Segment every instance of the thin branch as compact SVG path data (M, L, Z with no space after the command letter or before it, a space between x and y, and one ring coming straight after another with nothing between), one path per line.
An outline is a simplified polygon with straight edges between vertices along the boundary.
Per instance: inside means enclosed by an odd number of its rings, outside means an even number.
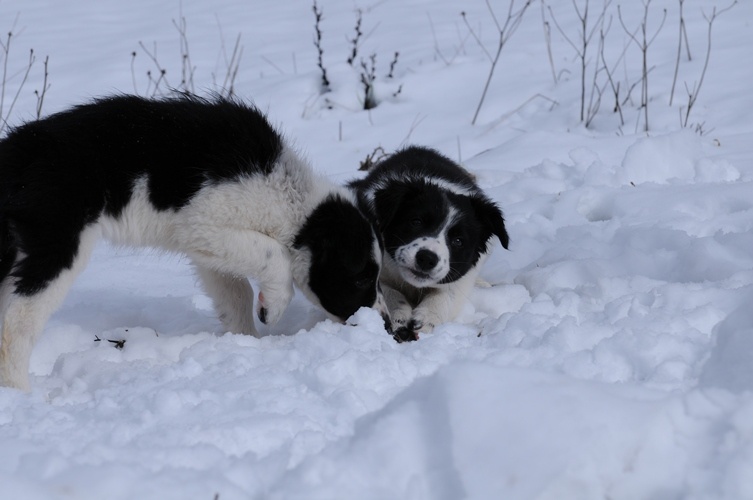
M552 51L551 42L551 27L546 19L546 15L545 11L546 7L545 0L541 0L541 12L542 24L549 62L555 86L558 82Z
M27 80L32 67L36 59L33 49L30 49L29 60L20 83L7 111L3 117L2 115L2 124L0 127L0 132L4 131L7 127L9 118L21 92ZM3 97L4 99L5 80L3 80Z
M489 61L493 65L494 59L478 36L475 31L470 25L465 12L461 12L461 16L469 32L473 38L482 50L487 57Z
M4 58L3 62L2 79L0 91L0 117L3 117L4 106L6 90L7 80L7 69L9 57L10 49L10 44L13 36L10 30L7 35L7 42L2 45L3 54Z
M230 59L227 63L227 68L222 87L222 92L226 97L230 97L234 95L234 87L236 78L239 70L241 57L243 52L243 48L240 44L241 37L241 33L238 33Z
M351 53L346 62L352 67L357 56L359 45L360 40L363 35L361 30L362 20L362 10L357 8L357 16L355 28L355 34L352 39L348 39L351 45Z
M683 6L685 0L678 0L679 4L679 29L677 53L672 84L671 89L669 102L669 106L672 106L673 100L679 68L680 60L682 51L683 35L685 23L684 21Z
M318 53L318 62L317 64L321 72L321 81L322 79L321 93L325 93L330 91L330 82L327 75L326 68L324 67L323 60L322 33L320 26L321 22L323 19L323 13L317 5L316 0L313 3L313 10L315 17L315 35L314 44Z
M704 18L708 22L707 39L707 49L703 67L700 78L697 84L694 86L692 91L688 91L688 103L683 124L683 127L687 127L690 114L699 94L709 63L711 50L712 32L713 23L718 16L728 11L737 4L737 0L734 0L730 5L717 12L716 6L713 8L711 16L707 17L704 12ZM686 85L686 92L687 90L687 83Z
M499 33L499 38L496 52L491 62L490 70L483 89L482 94L472 120L474 126L476 122L490 85L491 81L502 51L509 38L513 35L521 23L526 10L531 4L533 0L526 0L524 4L518 11L514 11L515 0L511 0L509 5L507 17L503 25L500 25L489 0L486 0L486 5L497 28ZM465 12L461 12L462 17L465 18Z
M155 79L152 75L152 71L147 71L147 76L150 84L147 86L146 95L153 97L162 93L160 86L164 83L168 88L172 87L169 83L166 75L167 71L159 62L157 55L157 46L155 41L153 45L154 47L152 51L149 51L146 47L143 42L139 41L139 45L155 66L159 74L159 76ZM153 88L151 95L149 90Z
M601 11L595 22L589 27L589 0L585 0L584 4L582 9L578 7L576 0L571 0L579 22L579 36L578 45L571 39L557 21L551 8L548 6L550 16L559 32L571 46L574 50L580 61L580 88L581 92L580 103L580 121L583 122L589 121L586 116L586 76L588 48L592 39L599 28L603 28L603 24L605 19L607 10L612 0L605 0ZM591 104L593 104L593 92L597 70L594 71L594 80L592 83ZM590 109L588 114L592 114Z
M179 39L181 58L181 80L180 89L186 92L194 93L194 78L195 68L191 63L187 32L187 25L185 17L181 15L180 22L176 22L173 18L172 23L179 33Z
M48 68L49 56L46 56L43 64L44 70L44 74L42 88L41 92L37 90L34 91L37 97L36 116L37 119L40 119L42 114L42 109L47 90L52 86L48 82L48 75L49 77Z
M620 5L618 5L618 17L624 30L641 51L642 55L641 101L641 107L644 111L644 133L649 130L648 104L649 100L648 87L648 76L649 72L648 65L648 49L660 31L663 26L667 16L667 9L663 10L663 17L661 22L655 33L649 37L647 33L648 13L651 0L643 0L644 13L643 18L640 24L641 36L640 40L632 33L628 29L624 23L621 13Z

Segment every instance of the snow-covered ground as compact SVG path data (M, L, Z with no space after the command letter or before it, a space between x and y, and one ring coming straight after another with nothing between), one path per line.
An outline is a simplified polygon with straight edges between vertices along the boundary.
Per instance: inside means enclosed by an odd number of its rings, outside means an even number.
M330 323L299 294L280 322L261 339L223 333L183 257L102 245L34 349L31 393L0 388L0 498L17 499L452 499L753 498L753 119L753 60L753 2L743 0L714 21L709 66L686 129L679 126L688 91L701 78L707 42L706 14L729 3L704 0L685 2L684 13L692 60L683 51L673 105L669 106L679 35L678 1L650 2L647 35L655 33L667 8L666 22L648 49L649 131L645 133L640 84L631 89L622 126L609 89L590 128L580 123L580 59L555 24L576 41L579 25L572 2L550 1L557 24L536 0L503 51L476 125L470 125L491 63L468 26L494 56L498 36L484 1L320 0L323 58L333 90L320 94L312 5L304 1L83 1L5 0L0 3L0 32L13 29L4 117L32 47L38 59L9 118L11 125L34 117L44 56L49 55L49 90L45 93L44 114L111 92L147 92L147 68L156 69L139 43L156 54L172 86L179 86L181 69L180 26L183 15L196 92L211 90L224 79L237 35L243 48L234 90L263 109L318 169L340 182L357 177L359 163L379 145L388 152L410 142L433 146L467 166L505 211L512 250L496 248L482 275L493 286L475 289L460 317L414 343L395 344L373 311L361 310L345 325ZM618 20L617 3L628 32L640 27L643 2L613 1L605 54L624 97L640 77L641 53ZM376 54L376 109L361 111L360 59ZM347 64L359 8L362 12L362 36L355 68ZM598 56L598 32L588 51L589 82ZM597 19L602 2L593 0L588 25ZM502 23L508 3L492 2ZM552 65L548 55L544 20L551 34ZM391 78L386 77L395 52L400 53ZM126 340L122 350L109 341Z

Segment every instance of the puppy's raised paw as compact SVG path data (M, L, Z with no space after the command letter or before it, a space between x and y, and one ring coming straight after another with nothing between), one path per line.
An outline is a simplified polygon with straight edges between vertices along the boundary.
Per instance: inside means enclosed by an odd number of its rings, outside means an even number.
M273 325L280 319L290 300L278 300L274 301L269 299L267 294L260 292L258 297L257 312L257 316L262 323L268 325Z

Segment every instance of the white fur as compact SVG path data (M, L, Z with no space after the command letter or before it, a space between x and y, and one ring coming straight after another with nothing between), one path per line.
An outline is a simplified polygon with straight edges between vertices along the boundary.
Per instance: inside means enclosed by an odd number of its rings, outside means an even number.
M440 178L428 177L415 178L415 176L409 177L398 171L390 173L376 182L365 191L364 194L369 203L373 203L375 195L377 192L389 186L394 182L411 182L418 181L434 185L443 190L462 196L470 196L477 192L477 188L470 188Z
M61 304L75 279L85 268L100 234L97 226L87 228L81 235L78 253L70 269L66 270L46 288L42 292L30 297L19 296L4 291L2 295L3 303L0 307L4 312L4 319L2 327L2 341L0 345L0 384L25 390L29 389L28 373L30 356L36 339L51 315Z

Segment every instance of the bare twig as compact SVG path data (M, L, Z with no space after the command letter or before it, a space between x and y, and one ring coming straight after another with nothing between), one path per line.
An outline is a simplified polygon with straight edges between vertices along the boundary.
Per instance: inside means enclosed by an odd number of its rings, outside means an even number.
M603 29L603 25L607 9L612 0L605 0L601 11L593 25L589 26L589 0L585 0L582 10L578 5L575 0L572 1L579 23L579 30L577 44L573 41L570 38L559 24L550 7L548 9L556 28L575 51L580 61L580 122L586 121L586 70L588 62L588 48L594 35L600 27ZM593 89L595 83L595 78L592 86Z
M439 47L438 39L437 38L436 33L431 15L427 13L432 34L434 43L435 54L446 64L444 65L450 65L452 61L448 60L442 53Z
M666 9L663 10L663 17L661 22L655 33L649 37L648 34L648 13L651 0L643 0L644 14L640 26L641 38L636 37L625 25L621 13L620 7L618 4L618 17L623 28L626 33L639 48L642 54L641 102L641 107L644 112L644 132L649 131L648 106L649 97L648 88L648 76L649 72L648 63L648 49L662 28L666 19L667 13Z
M551 27L549 23L546 19L546 10L545 0L540 1L541 8L542 26L543 28L546 46L547 48L547 53L552 74L555 85L558 83L558 79L554 62L551 45Z
M359 171L368 171L375 165L381 161L389 155L384 150L381 146L377 146L371 153L367 155L365 159L359 162Z
M19 18L17 14L5 39L0 39L0 57L2 57L2 79L0 83L0 135L8 129L10 117L27 82L32 69L36 61L35 49L30 49L27 64L20 69L9 71L9 65L12 43L24 30L15 30ZM50 86L48 82L48 70L49 56L44 59L44 70L42 88L34 91L37 98L36 113L37 118L41 117L42 109L46 92ZM13 90L10 89L12 82Z
M393 78L394 76L394 70L397 63L398 62L399 52L395 51L393 59L390 64L389 71L387 75L387 78Z
M48 83L48 75L49 77L48 68L49 56L46 56L43 64L44 70L44 74L42 88L41 92L37 90L33 91L37 97L36 114L36 118L39 119L41 118L43 105L47 90L49 89L51 84Z
M734 0L730 5L718 11L717 11L716 7L713 8L711 16L704 15L708 25L707 36L707 49L703 67L699 81L693 86L692 90L688 88L686 83L686 90L688 94L688 102L682 126L687 127L690 114L699 94L709 63L711 50L712 32L713 24L717 17L729 10L737 4L737 0Z
M181 58L181 81L179 89L185 92L194 93L194 76L195 68L191 63L187 32L187 25L185 17L184 18L181 14L179 22L173 19L172 22L179 34L179 39Z
M627 104L628 102L632 102L632 92L638 85L642 83L643 79L643 74L636 81L629 85L627 90L626 95L622 102L623 106ZM648 69L647 74L651 75L649 74L656 68L653 66ZM628 83L630 82L625 82Z
M360 40L363 34L361 30L362 20L362 10L357 8L357 16L355 28L355 34L353 38L348 40L351 45L351 54L347 59L347 63L352 66L357 56L359 45Z
M370 55L370 65L368 65L362 58L360 63L361 69L360 79L364 89L364 93L363 110L369 110L377 106L377 103L374 91L374 82L376 78L376 72L375 68L376 64L376 53Z
M227 65L227 69L222 87L223 95L230 97L234 95L234 86L240 66L240 62L243 51L243 48L240 44L241 34L238 33L230 59Z
M33 49L30 49L29 60L15 94L14 95L6 112L3 108L5 97L6 83L5 76L6 74L5 67L7 63L7 51L5 54L5 59L2 86L2 91L0 97L0 118L2 119L2 123L0 126L0 134L7 128L9 118L21 92L28 78L30 72L36 60ZM8 41L10 41L11 35L9 32L8 37ZM7 49L8 51L11 45L8 42Z
M433 38L435 53L436 57L439 57L447 66L451 65L460 54L464 52L466 42L471 35L466 32L465 36L458 35L461 44L455 48L455 53L449 58L445 57L441 51L439 45L431 15L427 13Z
M466 12L461 12L462 18L469 32L473 38L482 50L491 64L495 63L494 62L494 57L493 57L470 24L465 13Z
M501 25L498 20L489 0L486 0L486 5L497 28L499 35L498 43L496 52L493 58L491 58L491 66L483 89L482 94L472 120L472 125L475 125L477 119L489 88L491 81L502 51L508 41L520 25L526 11L531 4L533 0L526 0L521 8L516 11L514 10L515 0L510 1L505 22ZM472 34L476 40L480 41L478 35ZM462 18L466 17L465 12L461 12ZM470 24L466 21L466 25L470 28Z
M584 124L587 128L590 127L600 108L602 95L606 88L608 81L601 85L599 83L599 74L603 71L608 72L606 65L600 66L598 62L600 58L593 64L593 75L591 79L589 99ZM611 26L611 22L605 29L604 24L604 15L601 19L602 26L599 31L598 53L602 55L601 60L604 60L604 49L606 36Z
M4 106L7 82L8 77L7 73L8 69L8 64L11 42L13 35L12 31L8 31L7 38L5 43L0 42L3 53L3 62L2 79L0 91L0 118L3 118L3 130L5 125L5 116L3 112Z
M683 21L681 28L682 29L682 33L685 43L687 58L688 61L691 61L692 59L689 45L687 31L687 30L685 25Z
M321 93L325 93L330 91L331 87L323 61L322 33L320 25L324 15L317 5L316 0L313 3L313 10L315 17L315 35L314 44L318 53L318 62L317 64L321 72Z
M683 37L683 32L685 32L685 25L683 11L683 5L685 0L678 0L679 4L679 29L677 53L672 84L670 94L669 105L672 106L673 100L679 68L680 60L682 51ZM685 33L685 39L687 42L687 36Z
M624 126L624 117L620 101L620 83L615 81L613 77L613 70L609 68L609 66L606 61L603 48L604 44L603 39L606 35L602 32L599 36L602 38L600 55L607 79L608 83L610 86L614 95L615 105L614 103L613 112L618 113L620 118L620 126ZM615 66L618 64L624 55L626 50L627 45L623 50L623 51Z
M214 70L211 74L214 86L219 89L220 95L230 97L234 95L234 90L235 80L239 71L240 63L243 52L243 47L240 43L241 37L240 31L236 36L232 51L228 57L227 45L222 26L218 17L217 22L219 30L221 46L220 54L224 65L224 76L222 84L218 84L217 78L218 66L216 65Z
M131 52L131 74L134 93L150 97L161 96L177 90L189 94L195 93L197 68L192 62L190 52L186 18L181 15L178 19L173 19L172 23L178 33L179 38L181 74L180 84L176 87L172 86L168 79L166 66L162 64L158 56L157 43L153 42L152 48L147 48L143 41L138 42L140 49L147 57L150 63L146 72L147 84L143 94L141 94L137 81L136 72L136 59L139 51ZM218 55L214 70L210 73L213 86L218 94L224 97L234 96L234 83L238 73L243 49L240 43L240 32L236 38L232 50L228 55L224 34L220 25L221 50ZM220 62L224 62L224 74L216 75Z
M132 51L131 58L131 66L130 64L131 70L132 82L135 94L139 94L138 89L136 78L135 69L135 60L137 56L137 52L136 51Z
M167 70L159 62L157 55L157 46L155 41L152 51L146 48L143 42L139 41L139 45L144 52L154 65L159 75L157 78L154 78L150 69L147 72L148 83L145 95L152 97L163 94L161 87L163 83L169 88L171 87L167 80Z

